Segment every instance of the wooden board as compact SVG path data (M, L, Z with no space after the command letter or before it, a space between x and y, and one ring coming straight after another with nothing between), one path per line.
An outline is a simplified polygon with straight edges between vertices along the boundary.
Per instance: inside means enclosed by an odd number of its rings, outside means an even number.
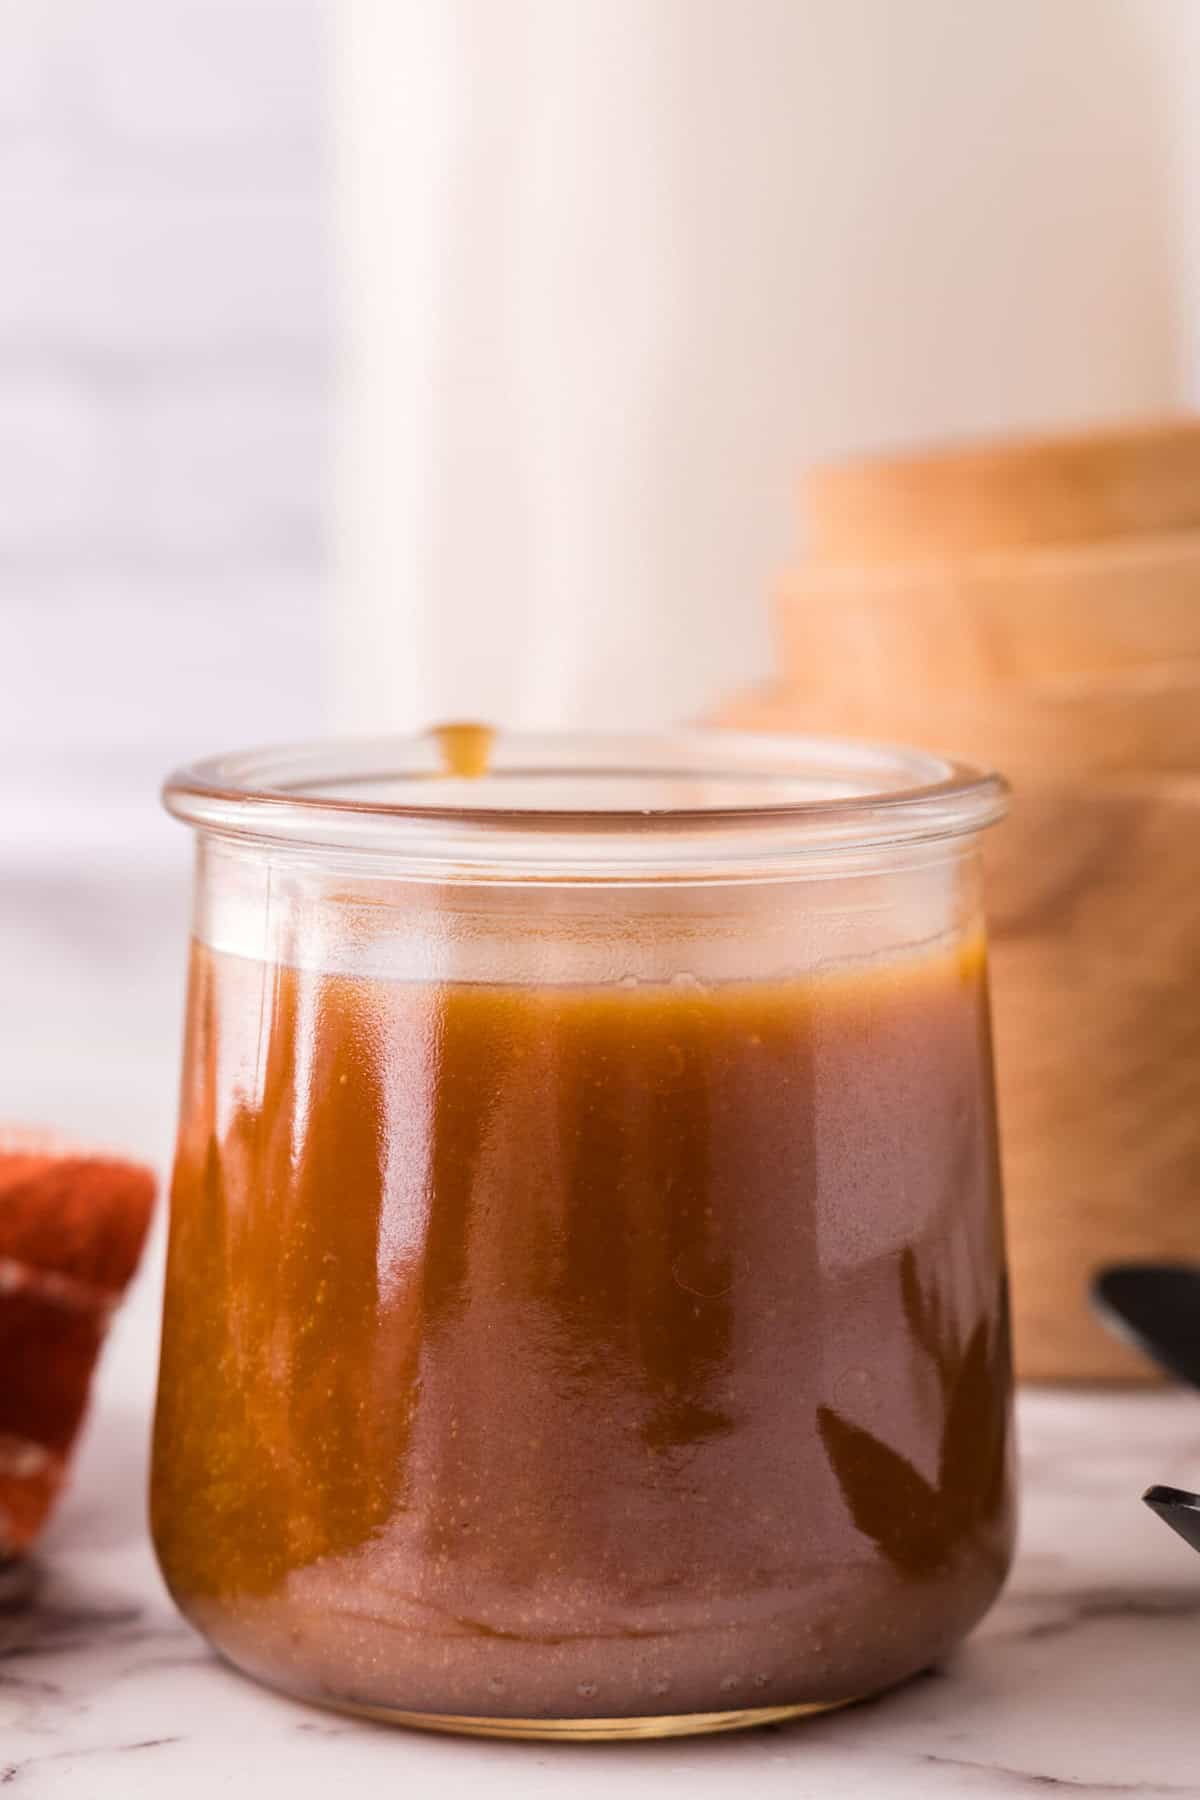
M722 710L720 722L762 730L831 732L884 742L909 743L1021 777L1060 780L1085 776L1169 773L1200 768L1200 662L1181 668L1148 668L1137 680L1047 683L1036 688L993 690L969 696L938 694L897 683L893 696L856 688L853 668L841 672L848 691L837 692L834 673L827 668L811 688L783 683L762 689Z
M998 687L1049 682L1140 678L1171 665L1200 670L1200 535L1199 531L1095 545L1043 549L920 568L803 567L783 582L777 598L776 625L780 674L797 688L853 687L862 695L895 695L898 689L964 695Z
M1200 1258L1200 776L1138 773L1053 780L1030 776L1016 785L1011 818L985 839L996 1045L1019 1374L1033 1380L1135 1380L1151 1378L1148 1366L1097 1326L1087 1310L1086 1287L1091 1270L1108 1260ZM766 729L853 729L856 709L768 690L731 705L722 722ZM918 740L940 745L934 721Z
M1200 1257L1200 877L1200 784L1178 793L1170 785L1115 784L1110 789L1025 787L1016 792L1011 817L986 842L994 1017L1018 1364L1022 1376L1037 1380L1146 1378L1152 1371L1093 1321L1085 1297L1090 1274L1104 1263L1134 1259L1175 1260Z
M1181 417L1073 434L955 446L914 453L866 457L814 467L804 478L801 496L808 552L815 560L850 564L937 561L1013 547L1115 538L1200 528L1200 419Z

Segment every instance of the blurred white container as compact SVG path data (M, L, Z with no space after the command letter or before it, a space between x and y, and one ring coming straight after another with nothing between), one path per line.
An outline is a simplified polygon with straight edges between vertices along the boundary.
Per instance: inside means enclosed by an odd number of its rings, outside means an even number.
M345 0L336 10L338 163L345 356L341 391L336 619L340 724L354 730L416 726L442 715L485 714L528 726L605 721L630 725L694 713L768 668L766 599L791 531L790 479L806 459L854 448L986 431L1027 430L1164 409L1180 396L1167 243L1171 39L1192 29L1172 0L1037 0L966 6L955 0L533 0Z

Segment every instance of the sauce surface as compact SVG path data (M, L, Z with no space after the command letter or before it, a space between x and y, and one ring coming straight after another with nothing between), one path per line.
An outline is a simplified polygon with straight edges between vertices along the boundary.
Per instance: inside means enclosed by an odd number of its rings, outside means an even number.
M235 1662L294 1691L418 1711L541 1717L645 1715L848 1698L887 1685L943 1654L987 1607L1003 1577L1011 1544L1006 1313L983 955L976 946L791 982L542 988L403 984L318 973L194 949L151 1503L158 1554L178 1603Z

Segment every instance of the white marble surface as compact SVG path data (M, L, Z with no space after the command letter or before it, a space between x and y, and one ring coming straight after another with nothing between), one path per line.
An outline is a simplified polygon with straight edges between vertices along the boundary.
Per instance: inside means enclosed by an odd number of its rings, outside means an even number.
M142 1800L143 1796L375 1795L476 1794L525 1800L552 1793L718 1795L742 1789L799 1800L1022 1796L1056 1789L1075 1795L1200 1796L1196 1694L1200 1665L1200 1562L1138 1503L1139 1490L1154 1478L1200 1487L1200 1402L1187 1395L1115 1396L1027 1394L1021 1404L1025 1493L1023 1543L1015 1574L998 1608L948 1667L872 1704L808 1723L722 1739L602 1746L491 1744L394 1731L323 1713L264 1692L217 1663L174 1612L159 1581L145 1534L143 1492L157 1274L151 1267L113 1345L73 1487L28 1578L30 1593L0 1597L0 1786L24 1800Z

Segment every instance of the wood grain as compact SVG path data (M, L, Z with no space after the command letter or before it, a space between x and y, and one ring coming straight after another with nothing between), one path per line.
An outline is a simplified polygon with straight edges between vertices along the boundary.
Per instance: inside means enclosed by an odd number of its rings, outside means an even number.
M782 583L777 597L776 626L780 673L796 687L848 686L850 673L858 694L892 696L905 685L917 692L972 695L998 687L1061 681L1110 680L1188 663L1200 668L1200 531L1095 544L1060 546L915 567L802 566Z
M872 456L817 466L805 475L800 502L808 525L807 548L813 560L852 565L933 561L1001 549L1162 533L1200 527L1200 419L1181 417L1069 435L954 446L913 454Z
M1038 686L962 694L935 693L898 681L891 694L867 691L856 667L826 668L810 683L779 683L732 704L719 715L724 721L760 729L829 731L878 740L922 745L1023 778L1039 779L1173 773L1200 768L1200 663L1159 665L1122 679L1047 682Z
M1019 1370L1038 1380L1144 1378L1149 1368L1093 1322L1086 1303L1086 1285L1095 1268L1110 1261L1192 1259L1200 1251L1200 860L1200 785L1129 783L1020 787L1008 823L986 843L995 1031Z

